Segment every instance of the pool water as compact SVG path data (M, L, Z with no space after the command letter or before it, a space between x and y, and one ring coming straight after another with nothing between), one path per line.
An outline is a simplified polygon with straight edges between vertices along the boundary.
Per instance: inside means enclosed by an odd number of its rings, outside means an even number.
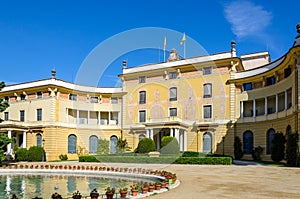
M119 178L107 178L80 176L68 175L64 176L54 175L56 176L50 175L0 175L0 199L11 199L12 194L16 194L19 199L27 199L37 197L47 198L51 198L51 195L56 192L62 195L62 197L71 197L73 193L79 190L82 196L89 196L90 193L95 187L100 195L105 193L105 188L109 186L113 187L117 190L121 187L125 187L129 188L134 182L141 183L145 182L149 182L149 180L136 179L130 178L123 179Z

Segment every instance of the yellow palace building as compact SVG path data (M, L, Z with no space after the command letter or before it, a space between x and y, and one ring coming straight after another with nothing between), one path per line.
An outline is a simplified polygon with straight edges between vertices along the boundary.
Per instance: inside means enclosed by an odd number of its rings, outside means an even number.
M264 148L262 159L270 159L271 141L275 132L279 131L287 134L298 132L299 97L298 72L300 65L300 25L296 25L298 34L294 43L287 53L274 62L270 62L269 52L262 52L236 56L235 42L231 42L231 51L184 59L180 58L174 48L166 62L132 67L128 67L126 61L123 62L123 72L119 76L122 81L122 87L110 88L86 86L67 82L57 79L53 70L51 78L47 79L7 86L0 93L0 97L8 101L10 105L0 116L4 120L0 125L0 131L8 134L9 137L15 137L18 147L28 148L36 145L43 146L47 155L47 160L56 160L60 154L68 154L69 159L77 159L79 154L96 154L98 146L98 138L110 140L110 153L116 153L117 139L122 136L127 140L129 146L133 150L137 147L139 140L146 137L153 139L158 150L162 147L160 143L163 136L172 136L176 138L182 151L188 151L209 152L229 155L233 155L233 142L235 136L240 136L243 145L244 157L251 158L252 148L259 146ZM9 144L7 153L13 153L13 147Z

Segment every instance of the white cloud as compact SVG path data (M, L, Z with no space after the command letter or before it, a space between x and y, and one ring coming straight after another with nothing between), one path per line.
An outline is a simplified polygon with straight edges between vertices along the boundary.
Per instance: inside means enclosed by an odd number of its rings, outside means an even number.
M258 5L246 0L239 1L234 1L224 6L225 17L231 25L232 32L236 35L239 40L248 36L262 36L266 28L271 22L272 17L272 13L265 10L262 6Z

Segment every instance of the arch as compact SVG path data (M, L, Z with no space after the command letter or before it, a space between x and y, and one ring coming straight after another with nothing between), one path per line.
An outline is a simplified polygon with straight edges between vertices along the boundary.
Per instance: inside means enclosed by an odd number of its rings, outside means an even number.
M98 150L98 137L95 135L91 135L89 139L89 153L92 154L96 154Z
M42 136L39 132L36 136L36 140L37 146L42 146Z
M140 134L139 137L139 141L144 138L146 138L146 136L144 134Z
M267 146L266 149L267 149L266 152L267 154L271 154L272 141L275 133L275 130L272 128L271 128L267 131L266 138L267 141L266 146Z
M288 125L286 129L286 136L290 135L291 133L292 135L292 129L290 125Z
M249 131L245 131L243 135L243 148L244 154L252 154L253 146L253 134L252 132L248 130Z
M110 154L115 154L117 151L117 144L118 140L117 136L114 135L110 137Z
M76 135L72 134L68 136L68 153L73 154L77 153L76 152L77 139Z
M211 133L207 132L205 134L204 132L203 139L203 152L206 152L211 153L212 151L212 137Z

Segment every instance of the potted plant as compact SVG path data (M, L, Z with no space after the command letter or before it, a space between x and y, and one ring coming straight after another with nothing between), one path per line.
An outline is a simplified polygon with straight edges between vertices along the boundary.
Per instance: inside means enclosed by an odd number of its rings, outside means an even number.
M148 192L153 192L154 190L154 184L153 183L149 183L148 190Z
M127 192L128 192L128 188L126 186L125 188L121 188L120 187L119 192L121 196L121 198L126 198Z
M99 195L99 194L96 189L93 189L90 193L90 195L91 199L98 199Z
M146 194L148 192L148 188L149 188L147 183L144 183L142 187L142 194Z
M155 190L160 190L161 188L161 181L159 180L158 179L155 183Z
M59 194L55 192L54 195L53 193L51 198L54 199L62 199L62 196Z
M113 199L113 196L115 192L115 188L112 188L108 187L104 190L106 191L106 195L107 199Z
M137 183L135 183L129 187L131 187L131 195L133 196L137 196L139 187L139 184Z
M163 180L161 183L161 188L166 188L166 180Z
M79 191L77 190L78 191L74 192L72 198L75 199L81 199L82 196L81 195Z

